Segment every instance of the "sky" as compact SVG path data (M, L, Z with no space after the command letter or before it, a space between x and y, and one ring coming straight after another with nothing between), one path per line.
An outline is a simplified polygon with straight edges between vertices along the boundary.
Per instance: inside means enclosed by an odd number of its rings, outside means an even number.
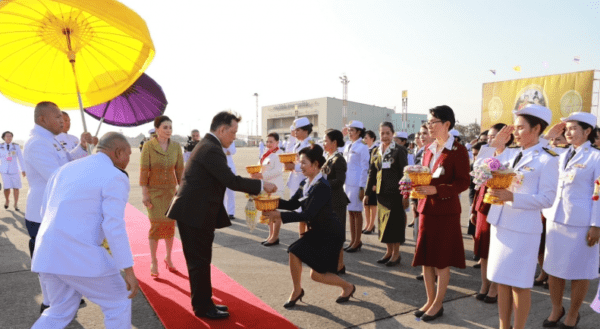
M402 106L402 90L408 90L408 113L423 113L435 106L445 104L453 108L460 124L480 122L482 83L597 69L600 69L600 1L514 0L498 1L365 1L350 0L260 1L122 0L123 4L134 10L147 22L157 54L145 72L162 86L169 103L165 112L172 120L175 134L185 135L198 128L203 136L208 130L211 118L219 111L232 110L243 116L237 133L246 134L250 125L255 132L257 92L259 107L322 97L342 98L341 74L349 78L348 100L400 110ZM33 125L33 110L0 97L0 109L7 115L0 122L0 130L12 130L16 140L26 140ZM103 125L99 135L109 131L120 131L129 136L135 136L152 128L152 122L139 127L125 128ZM83 130L79 113L71 110L72 134L79 135ZM95 134L98 121L86 115L87 128ZM578 64L572 60L576 56L581 57ZM521 73L512 69L521 65Z

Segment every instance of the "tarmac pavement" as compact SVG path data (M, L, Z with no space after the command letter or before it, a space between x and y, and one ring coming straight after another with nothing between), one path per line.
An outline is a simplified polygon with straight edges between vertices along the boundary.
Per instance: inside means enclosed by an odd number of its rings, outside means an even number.
M243 218L247 199L243 193L236 193L236 219L231 227L216 231L213 253L213 264L288 319L301 328L366 328L370 329L405 328L498 328L497 304L485 304L473 298L480 286L480 271L472 267L473 241L466 233L468 201L467 193L462 194L463 213L462 221L467 263L467 269L453 269L444 305L444 315L433 322L425 323L416 319L412 313L425 303L425 290L422 282L415 279L421 269L410 266L415 251L411 228L406 229L406 243L401 247L402 261L400 266L390 268L374 263L385 253L385 246L378 242L376 234L364 235L362 251L352 254L344 253L347 273L341 277L357 286L355 296L348 304L338 304L334 301L340 293L340 289L313 282L309 276L309 268L304 266L302 282L306 295L294 309L288 310L282 308L292 289L286 248L298 238L296 223L282 226L279 246L265 247L259 244L268 236L268 227L259 224L253 232L249 231ZM0 311L0 328L30 328L39 316L39 306L42 299L37 275L31 272L27 233L22 212L16 212L12 206L7 210L1 209L0 220ZM549 314L551 305L548 290L536 286L532 291L532 305L526 328L542 328L541 323ZM141 292L133 301L132 328L164 328ZM66 328L104 328L102 312L97 305L89 302L79 309L76 319ZM577 328L585 329L600 328L600 317L589 306L598 288L598 280L593 280L581 311L581 320ZM139 184L139 149L134 148L128 170L131 186L130 203L144 212ZM239 148L234 159L239 174L248 178L244 167L258 162L258 148ZM19 205L20 209L25 209L28 186L24 178ZM563 304L568 308L570 292L568 283Z

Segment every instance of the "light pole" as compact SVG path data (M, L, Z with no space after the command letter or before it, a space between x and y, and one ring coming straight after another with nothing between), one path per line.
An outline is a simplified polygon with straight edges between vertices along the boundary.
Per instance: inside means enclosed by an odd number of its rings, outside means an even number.
M343 121L343 126L345 126L347 122L347 93L348 83L350 82L345 74L341 77L339 77L343 86L343 105L342 109Z
M258 99L258 93L254 93L254 95L252 95L256 97L256 133L257 139L259 135L258 130Z

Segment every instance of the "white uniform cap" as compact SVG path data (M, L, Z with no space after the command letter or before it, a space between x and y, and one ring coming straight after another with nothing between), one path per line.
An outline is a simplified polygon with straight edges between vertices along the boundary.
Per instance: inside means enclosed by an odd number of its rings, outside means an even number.
M593 114L584 112L572 112L568 117L562 118L561 117L561 121L565 122L566 121L577 121L582 122L588 124L593 127L597 126L596 125L597 120L595 116Z
M406 132L397 132L395 137L400 138L408 139L408 133Z
M450 133L453 135L451 136L458 137L460 136L460 132L457 130L453 128L453 129L450 130Z
M295 130L295 126L292 124L290 127L290 131L294 131Z
M364 124L362 122L355 120L351 120L346 126L346 127L351 128L364 129Z
M149 130L148 133L150 134L154 134L155 132L155 128L153 128Z
M514 116L523 115L530 115L539 118L544 121L550 126L552 119L552 111L549 109L543 106L535 104L530 104L520 110L513 111Z
M294 126L296 129L299 128L310 125L310 122L306 117L302 117L297 119L294 121Z
M472 146L470 143L466 143L468 144L465 144L465 147L468 149L466 150L470 150Z

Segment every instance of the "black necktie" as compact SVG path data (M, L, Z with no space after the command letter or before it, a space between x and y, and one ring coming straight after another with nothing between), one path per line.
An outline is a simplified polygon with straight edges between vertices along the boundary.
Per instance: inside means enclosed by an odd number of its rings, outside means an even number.
M518 163L521 159L523 155L522 152L519 152L519 153L515 159L513 163L513 166L511 167L515 168Z
M576 150L575 152L574 148L568 157L565 163L564 169L565 167L566 169L566 167L569 162L574 156L576 154Z

